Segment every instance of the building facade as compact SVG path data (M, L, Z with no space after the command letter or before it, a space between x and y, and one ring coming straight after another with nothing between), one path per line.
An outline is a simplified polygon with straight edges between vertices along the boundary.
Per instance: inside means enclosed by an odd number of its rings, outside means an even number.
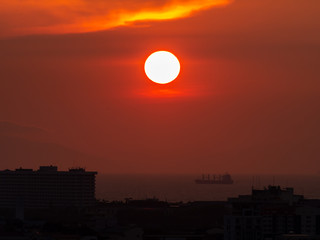
M71 207L85 207L94 204L95 200L95 179L97 172L89 172L81 168L69 169L69 171L58 171L57 166L42 166L37 170L19 168L14 171L8 170L0 171L0 208L15 208L18 206L25 208Z
M266 240L287 239L284 237L295 236L291 239L320 239L320 207L319 202L308 201L301 195L295 195L292 188L281 188L278 186L270 186L262 190L252 189L252 195L241 195L237 198L230 198L228 201L232 214L224 217L225 224L224 239L227 240Z

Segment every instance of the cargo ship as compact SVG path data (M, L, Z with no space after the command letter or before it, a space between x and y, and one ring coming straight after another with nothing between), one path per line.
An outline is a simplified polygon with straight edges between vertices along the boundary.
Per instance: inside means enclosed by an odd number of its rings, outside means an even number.
M233 181L230 174L226 173L227 174L219 175L212 175L208 174L208 175L203 174L202 177L203 178L195 179L195 183L198 184L233 184Z

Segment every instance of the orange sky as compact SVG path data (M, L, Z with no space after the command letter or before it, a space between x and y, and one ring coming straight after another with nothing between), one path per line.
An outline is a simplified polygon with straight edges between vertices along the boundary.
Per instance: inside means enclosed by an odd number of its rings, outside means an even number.
M58 164L65 168L71 165L79 165L102 172L125 173L194 173L211 172L218 173L226 171L233 173L319 173L320 118L319 107L320 98L319 69L320 44L319 18L320 2L316 0L274 0L196 1L128 1L44 1L1 1L0 16L0 158L9 160L1 162L0 168L36 167L41 164ZM155 84L148 80L143 71L143 65L147 55L158 50L168 50L173 52L181 62L181 75L171 84L164 86Z
M24 0L26 1L14 0L10 1L2 0L0 13L4 23L1 27L3 36L34 34L50 34L73 33L89 32L109 29L121 26L128 26L140 21L153 20L165 20L176 19L190 16L197 12L209 9L216 6L223 6L229 4L232 0L178 0L164 1L154 0L150 1L114 0L105 1L101 0L73 0L69 1L61 0L38 1L32 0Z

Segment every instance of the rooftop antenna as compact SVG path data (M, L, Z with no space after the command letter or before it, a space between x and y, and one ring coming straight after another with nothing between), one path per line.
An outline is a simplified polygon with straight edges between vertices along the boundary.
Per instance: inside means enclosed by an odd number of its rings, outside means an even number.
M252 176L252 189L254 189L255 178L256 177Z
M273 186L275 186L275 176L273 174Z
M255 176L255 188L258 188L258 178L259 177Z

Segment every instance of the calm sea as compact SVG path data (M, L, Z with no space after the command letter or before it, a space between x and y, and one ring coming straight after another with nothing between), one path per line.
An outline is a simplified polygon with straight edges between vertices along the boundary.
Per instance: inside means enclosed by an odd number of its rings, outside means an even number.
M108 175L98 174L96 185L96 197L99 199L104 199L109 201L122 200L126 198L141 199L151 198L155 197L161 200L166 200L171 202L206 201L223 201L230 197L236 197L240 194L251 194L252 184L256 188L261 189L265 186L276 184L284 187L293 187L296 194L302 194L307 198L316 198L320 199L320 175L308 175L304 176L300 175L262 175L258 176L246 175L233 175L234 184L229 185L217 184L195 184L194 179L202 177L195 175Z

